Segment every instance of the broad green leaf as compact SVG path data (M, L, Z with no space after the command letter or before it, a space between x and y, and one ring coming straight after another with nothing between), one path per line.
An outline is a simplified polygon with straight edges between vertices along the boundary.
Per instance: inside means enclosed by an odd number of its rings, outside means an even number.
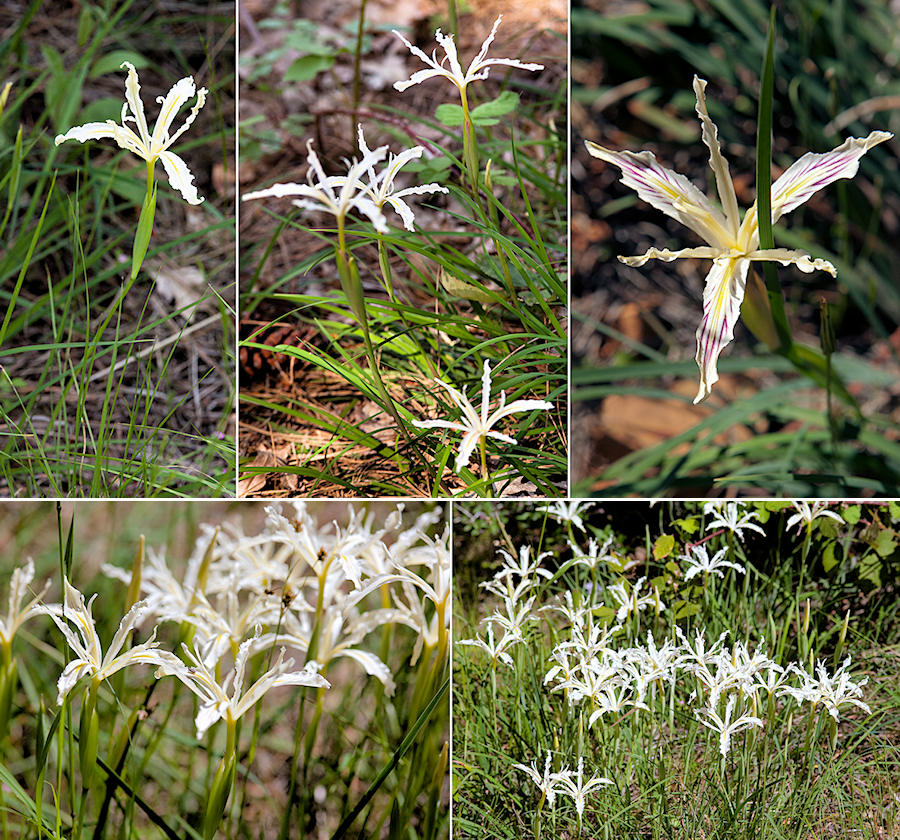
M441 270L440 275L440 281L441 285L446 291L455 296L463 299L476 301L485 304L490 304L496 302L496 296L474 285L468 283Z
M696 533L699 527L699 520L695 517L686 517L686 518L674 520L672 524L686 534L690 535Z
M612 622L616 614L616 610L605 606L596 607L591 611L594 616L602 621Z
M479 125L497 124L497 118L512 112L516 109L519 103L519 97L517 93L508 90L503 92L495 99L481 104L471 111L471 117L474 124Z
M700 605L696 603L692 603L684 601L677 601L674 606L674 616L675 620L679 620L683 618L695 615L700 611Z
M303 82L312 80L319 73L330 68L334 63L334 57L331 55L307 55L295 60L284 74L284 81L289 82Z
M462 107L458 105L445 103L440 105L436 108L435 115L436 119L443 124L450 127L454 127L463 125L464 119L464 115Z
M117 123L121 116L121 111L123 102L121 97L102 97L86 104L79 113L79 122L101 122L107 120L115 120Z
M885 529L880 532L872 544L873 549L880 557L885 558L891 555L895 550L898 544L897 533L890 529Z
M667 534L662 534L655 541L653 549L654 560L659 561L669 556L674 548L675 542L674 536Z
M123 70L120 65L126 61L130 62L137 70L150 66L150 61L141 54L132 50L114 50L101 56L92 64L89 74L89 78L94 78ZM119 112L121 112L122 101L120 97L119 101Z
M832 541L826 545L822 556L823 568L826 573L829 573L839 562L835 556L835 551L836 543Z
M49 71L49 76L45 84L44 95L46 107L51 116L55 130L62 131L72 126L74 122L74 117L81 102L82 85L86 67L68 72L65 68L61 55L52 47L43 43L40 48Z
M881 574L882 562L876 554L866 554L860 561L858 569L858 575L860 580L871 584L873 588L877 588L881 586Z

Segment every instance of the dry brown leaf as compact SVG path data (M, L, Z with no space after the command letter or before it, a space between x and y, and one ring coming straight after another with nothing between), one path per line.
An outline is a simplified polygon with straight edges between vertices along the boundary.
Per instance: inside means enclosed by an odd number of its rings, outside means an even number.
M257 493L265 488L268 479L266 474L262 473L258 473L243 477L239 480L238 487L238 497L247 497ZM271 468L276 466L277 460L274 454L266 449L260 449L256 456L249 466Z
M151 271L155 281L154 291L164 299L167 304L173 303L176 310L193 305L202 296L206 283L205 275L198 268L190 266L166 266L157 268L152 266ZM193 317L196 307L185 314L188 320Z

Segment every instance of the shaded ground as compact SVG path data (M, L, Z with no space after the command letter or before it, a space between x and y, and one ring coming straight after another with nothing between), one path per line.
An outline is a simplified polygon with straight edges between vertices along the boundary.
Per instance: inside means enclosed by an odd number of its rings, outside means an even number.
M351 50L337 53L333 67L308 81L285 85L280 81L299 53L285 46L288 27L271 25L272 4L261 2L244 4L241 20L241 121L251 124L243 136L240 179L243 190L277 181L305 181L306 141L311 137L327 173L341 171L341 159L353 157L356 119L363 123L369 148L388 141L396 151L398 144L375 120L402 137L399 143L429 145L441 136L431 126L437 97L447 93L438 86L420 85L399 94L391 86L419 66L391 29L411 27L417 45L431 53L436 26L447 32L445 4L434 2L370 2L366 8L367 48L361 62L362 78L358 113L352 113L353 45L346 34L356 29L359 5L341 0L296 4L294 16L315 22L317 39ZM336 373L281 353L241 348L240 456L244 465L255 468L240 481L240 495L381 495L387 482L413 496L423 492L420 475L398 476L396 466L380 454L377 441L401 449L392 420ZM275 346L288 345L318 356L337 356L332 340L312 322L315 317L350 325L348 315L296 309L271 297L276 291L326 296L339 287L333 258L312 266L317 254L325 254L328 242L288 229L271 243L279 222L257 202L241 206L242 302L240 337ZM565 72L564 42L545 28L565 34L565 3L527 4L508 9L506 3L492 3L460 16L457 42L464 66L477 51L500 10L505 19L490 54L543 61L546 70L529 81L543 92L554 92ZM416 225L425 230L446 232L441 241L466 251L479 247L470 230L449 214L462 209L438 193L416 203ZM416 308L435 311L438 305L405 266L393 265L398 297ZM408 388L423 378L391 371L387 387L396 400L413 409ZM372 437L355 444L315 423L316 416L367 432ZM362 360L366 356L361 342L344 333L338 340L343 350ZM478 88L477 101L485 101L498 92L501 72ZM384 291L369 274L362 275L367 299L384 297ZM356 251L358 263L378 266L374 246ZM466 486L449 472L444 481L450 491ZM422 114L423 123L412 123L407 114ZM260 257L268 245L272 248L260 270ZM333 220L322 216L321 227L332 228ZM525 486L507 491L529 493Z
M120 323L114 318L103 335L102 347L127 335L128 357L101 355L87 371L84 342L95 333L127 278L140 204L107 202L99 219L89 201L80 209L84 252L100 252L84 276L72 251L72 230L46 228L42 235L49 248L39 248L24 279L15 315L24 321L0 352L4 371L17 386L17 395L2 393L4 409L11 421L1 430L4 437L23 435L24 444L5 453L27 461L31 436L62 443L84 459L84 483L71 485L62 477L61 493L75 496L90 493L92 442L102 424L111 436L110 458L167 467L190 483L171 482L165 492L196 492L195 477L207 496L233 492L232 404L234 372L229 323L233 306L234 240L226 224L234 203L233 135L233 4L133 3L97 54L111 66L87 77L77 97L94 116L71 124L121 115L99 114L105 100L123 100L125 74L114 52L130 50L147 60L138 70L146 115L152 131L160 107L153 100L190 72L212 94L177 149L188 163L205 204L192 208L169 188L161 163L156 168L159 190L153 234L142 272L124 303ZM30 176L38 171L59 127L46 115L50 86L59 82L47 62L48 50L57 52L67 72L83 58L86 33L95 32L97 9L52 1L40 3L25 32L20 53L3 79L13 82L11 100L27 88L31 92L20 109L4 116L5 140L15 135L17 121L29 146L18 214L29 200ZM114 156L121 155L117 171L123 187L144 193L144 163L120 151L110 139L83 144L66 143L55 152L59 169L53 201L74 203L77 192L94 177L98 198ZM81 368L89 373L78 389L50 386L32 406L29 395L48 372L56 377ZM10 37L32 4L14 3L0 7L0 43ZM155 495L160 488L137 481L118 490L123 495ZM114 371L118 398L111 403L106 388L109 370ZM38 485L50 495L52 485L35 464ZM52 320L49 316L48 280L58 301ZM76 426L79 408L90 420L90 428ZM142 430L142 450L135 450L134 426ZM17 496L23 488L2 486L0 493ZM186 108L175 118L174 132L190 110ZM61 355L54 339L71 342ZM219 231L208 232L215 219L223 220ZM21 412L21 400L31 406L27 416Z

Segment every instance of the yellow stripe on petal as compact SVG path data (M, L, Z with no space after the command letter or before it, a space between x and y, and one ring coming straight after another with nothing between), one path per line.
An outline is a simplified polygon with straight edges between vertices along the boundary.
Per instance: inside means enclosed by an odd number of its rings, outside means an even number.
M117 129L120 127L110 119L104 122L93 122L89 123L69 129L65 134L60 134L55 137L55 145L59 145L64 142L70 140L75 140L82 143L94 139L104 139L108 138L117 139Z
M707 276L703 299L703 317L696 334L697 346L696 360L700 370L700 383L698 393L694 400L695 405L708 395L714 383L718 381L717 360L722 350L733 339L734 327L739 317L750 262L742 257L729 257L716 260Z
M162 101L159 115L153 133L152 142L155 150L167 148L174 139L169 136L169 130L179 110L195 93L195 84L192 77L184 77L174 84Z
M636 191L639 197L657 209L694 231L712 246L728 248L733 245L733 237L729 234L726 221L721 212L714 208L704 194L685 177L659 164L651 152L634 153L627 151L615 152L586 140L587 150L591 155L614 165L622 170L622 184Z
M860 158L871 148L893 137L891 133L875 130L865 138L849 138L840 146L825 154L808 153L802 156L772 184L772 200L773 222L803 203L815 192L836 180L853 177L857 172Z
M148 147L150 143L150 136L147 125L142 101L140 97L140 87L136 70L130 62L124 61L119 67L128 67L128 73L125 84L125 96L136 122L141 140Z
M669 262L681 258L690 258L713 259L720 257L722 253L721 249L705 246L693 248L687 248L674 251L652 247L642 255L634 256L618 256L619 261L630 266L638 267L643 265L651 259L658 259Z
M201 204L205 200L199 196L196 187L193 183L193 176L184 160L174 153L167 151L162 151L159 156L165 169L170 185L179 192L188 203L195 205Z
M784 266L794 263L803 273L811 273L819 270L824 271L836 277L837 273L833 264L826 260L818 258L814 259L804 252L796 250L782 249L770 249L749 253L746 258L755 261L769 261L778 262Z
M695 75L693 85L697 101L696 112L701 121L701 139L710 151L710 165L715 175L718 194L724 210L729 231L734 238L738 234L740 222L739 208L736 195L728 164L721 152L718 136L718 129L709 116L705 98L706 81Z

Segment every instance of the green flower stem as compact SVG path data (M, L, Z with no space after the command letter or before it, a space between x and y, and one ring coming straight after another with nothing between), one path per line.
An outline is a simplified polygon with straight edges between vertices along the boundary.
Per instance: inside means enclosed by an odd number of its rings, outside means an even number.
M141 713L146 710L157 685L159 681L154 679L150 684L146 692L142 703L131 712L126 725L115 739L111 742L108 754L108 766L114 770L116 775L121 776L128 753L135 737L138 725L145 716ZM100 840L104 837L111 801L116 789L116 784L112 775L107 775L104 797L95 826L93 836L94 840ZM143 536L141 543L143 547Z
M17 682L17 667L16 662L12 657L11 648L11 644L0 644L0 746L2 746L9 732L9 722L12 705L12 700Z
M236 748L236 732L237 724L229 712L227 719L226 747L214 777L210 790L203 821L203 835L206 840L211 840L218 830L226 810L227 803L234 785L237 761Z
M390 254L388 248L388 244L380 232L376 232L379 260L379 266L384 287L390 301L398 307L395 311L406 332L411 333L415 330L415 326L409 323L400 307L402 306L401 302L395 295L393 285L393 275L390 263ZM432 359L428 354L420 353L418 357L424 362L428 369L430 378L438 378L439 374Z
M384 286L389 298L392 302L397 303L393 288L392 275L387 247L382 234L378 231L377 236L377 242L380 268Z
M317 706L312 723L305 736L303 732L303 708L302 701L298 710L295 728L294 745L289 771L288 799L280 827L279 840L285 840L289 835L291 824L291 817L297 792L298 772L301 748L306 746L307 738L311 737L311 745L315 740L315 734L321 714L322 693L324 689L319 688L317 698ZM315 620L306 653L306 661L317 661L319 639L321 634L322 616L324 612L324 598L328 572L334 558L332 554L321 568L318 576ZM309 751L304 752L304 782L308 767ZM309 731L313 731L312 737Z
M459 32L458 25L457 3L456 0L449 0L448 5L449 29L450 32L455 33Z
M99 731L99 721L96 709L98 682L94 677L86 691L81 711L79 727L79 745L82 786L84 790L90 788L94 773L98 751Z
M760 250L774 249L774 237L772 221L771 192L772 104L773 100L775 19L776 10L773 4L771 10L765 54L761 75L757 129L757 194L759 241ZM784 307L784 299L774 265L768 261L762 266L770 309L777 334L780 352L785 353L793 342Z
M465 88L460 88L461 105L463 112L463 157L469 179L473 197L477 198L478 192L478 157L477 140L468 104Z
M0 748L1 750L8 734L12 697L17 679L17 672L16 663L11 654L11 641L10 644L0 644ZM7 808L0 808L0 830L2 834L3 840L9 840L9 829L7 819Z
M493 239L504 279L507 293L510 301L521 317L521 311L519 307L519 301L509 268L505 248L498 235L494 235ZM492 192L491 162L489 159L485 169L485 188L487 195L488 216L491 222L491 230L499 234L500 229L499 218L495 199Z
M360 71L363 37L367 0L360 0L357 34L354 49L354 63L352 93L350 137L356 137L356 128L358 117L361 72Z
M493 497L493 488L488 470L486 458L486 436L482 435L479 439L479 444L481 463L481 470L482 478L486 483L486 495L489 499Z
M393 624L388 622L382 625L379 653L379 657L382 662L387 662L389 657L393 638ZM380 587L381 605L382 609L389 609L391 605L390 585L386 584ZM385 692L383 684L378 682L376 686L377 701L379 712L382 710L385 699Z
M393 398L389 394L383 381L371 337L366 306L361 282L355 260L347 248L344 217L338 215L338 245L335 253L340 281L347 300L362 330L366 351L373 380L377 393L405 441L412 445L413 441L404 422L397 411Z

